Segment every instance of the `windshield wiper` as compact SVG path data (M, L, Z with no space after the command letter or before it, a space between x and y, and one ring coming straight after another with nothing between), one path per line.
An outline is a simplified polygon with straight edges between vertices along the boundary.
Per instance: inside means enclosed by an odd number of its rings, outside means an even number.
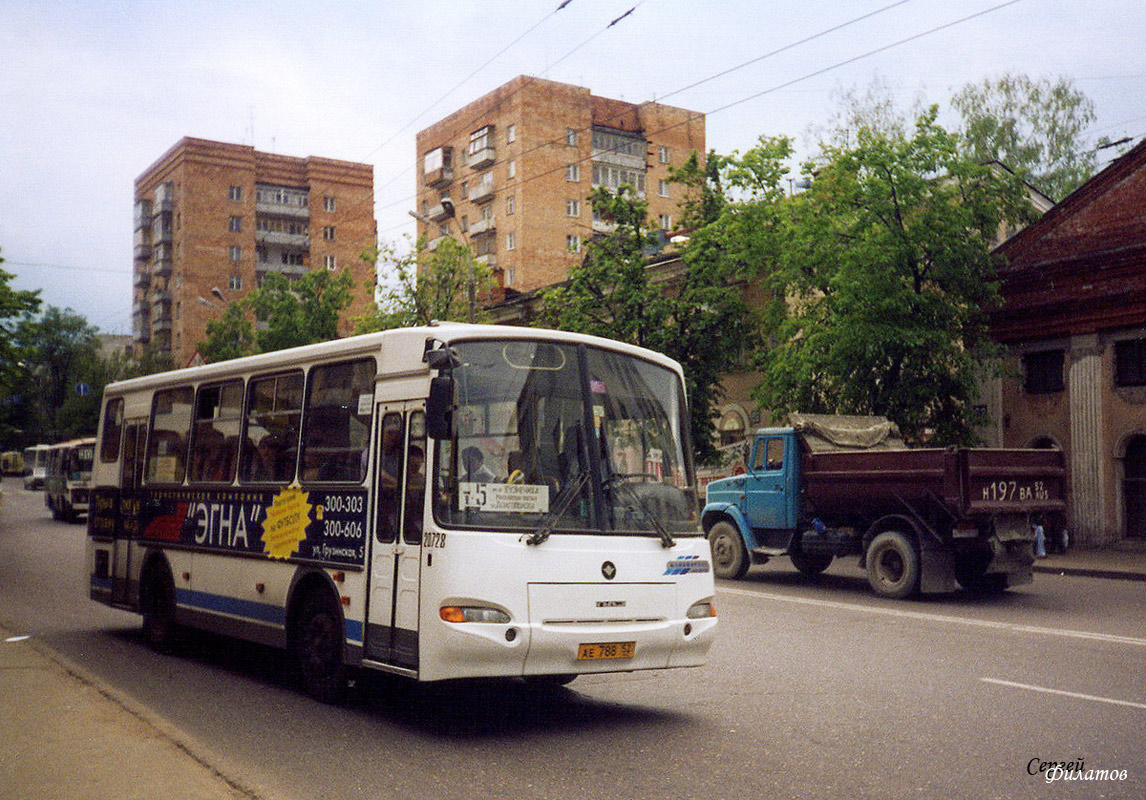
M675 546L675 541L656 515L651 512L637 492L633 489L632 485L628 480L629 475L620 475L616 474L604 480L603 485L606 489L612 490L619 487L625 489L636 505L651 524L660 538L663 547L668 548Z
M580 493L588 481L589 471L583 471L573 481L565 485L555 499L554 505L542 521L537 530L526 538L526 543L530 545L539 545L549 538L559 518L563 517L573 501Z

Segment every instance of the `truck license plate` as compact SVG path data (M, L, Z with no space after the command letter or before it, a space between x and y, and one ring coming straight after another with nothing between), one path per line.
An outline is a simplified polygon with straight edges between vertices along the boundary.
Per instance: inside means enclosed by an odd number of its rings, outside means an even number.
M579 645L577 660L624 659L633 657L635 653L635 642L627 642L599 643L583 643Z

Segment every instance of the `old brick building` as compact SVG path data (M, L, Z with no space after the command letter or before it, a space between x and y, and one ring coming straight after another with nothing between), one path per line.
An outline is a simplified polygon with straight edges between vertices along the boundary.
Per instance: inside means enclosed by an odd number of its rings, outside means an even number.
M494 272L501 288L522 293L563 281L569 268L582 258L582 246L595 232L608 229L604 222L594 219L588 196L597 185L614 190L622 184L632 185L647 198L650 220L663 231L671 231L678 216L679 187L669 184L669 166L680 166L692 152L705 153L705 115L652 102L637 104L595 96L586 88L521 75L417 134L417 210L433 224L419 223L419 235L425 235L433 249L444 235L461 236Z
M1008 446L1055 446L1065 451L1070 473L1070 530L1076 542L1105 545L1126 538L1146 538L1146 214L1146 141L1142 142L998 249L1009 261L1001 272L1004 306L993 318L993 334L1008 347L1007 373L1001 384L998 443Z
M176 366L186 366L195 356L197 343L205 337L206 322L218 318L227 304L244 296L274 271L296 277L313 268L349 269L354 278L355 300L343 319L344 332L350 332L349 318L373 307L373 294L365 285L373 282L373 268L360 256L377 241L373 211L373 170L370 165L317 157L298 158L256 151L253 147L184 137L135 180L135 221L133 331L136 345L171 355Z

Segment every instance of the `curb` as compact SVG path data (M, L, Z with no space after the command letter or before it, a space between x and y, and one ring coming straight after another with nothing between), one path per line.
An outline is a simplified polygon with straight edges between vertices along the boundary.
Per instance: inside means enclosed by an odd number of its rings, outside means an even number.
M1060 566L1047 566L1035 565L1032 570L1037 573L1059 575L1133 581L1146 582L1146 574L1126 571L1095 568Z

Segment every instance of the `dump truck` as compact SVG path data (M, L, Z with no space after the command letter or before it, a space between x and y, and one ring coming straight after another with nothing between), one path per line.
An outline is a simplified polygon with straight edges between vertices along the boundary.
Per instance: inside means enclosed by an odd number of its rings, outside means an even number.
M759 429L750 441L741 473L709 483L702 521L712 547L715 576L742 579L750 565L786 555L800 572L813 576L822 573L835 558L858 555L873 591L886 598L906 598L922 592L950 592L959 586L978 591L994 591L1032 581L1034 526L1041 523L1050 535L1065 519L1065 471L1062 452L1054 450L906 446L895 425L885 418L791 414L786 427Z

